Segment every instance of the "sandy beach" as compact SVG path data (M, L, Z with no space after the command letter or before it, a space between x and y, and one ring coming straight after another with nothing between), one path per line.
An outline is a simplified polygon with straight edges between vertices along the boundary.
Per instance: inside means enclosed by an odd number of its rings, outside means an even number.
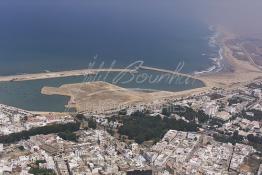
M233 34L228 32L224 29L222 28L218 28L219 33L220 31L220 36L218 37L218 41L220 46L223 51L223 55L225 66L220 72L214 73L210 73L198 75L195 76L197 77L204 82L208 86L220 87L225 88L235 85L243 83L251 82L256 79L258 79L262 77L262 71L248 61L246 61L240 60L234 57L232 52L227 44L226 45L227 41L238 37Z

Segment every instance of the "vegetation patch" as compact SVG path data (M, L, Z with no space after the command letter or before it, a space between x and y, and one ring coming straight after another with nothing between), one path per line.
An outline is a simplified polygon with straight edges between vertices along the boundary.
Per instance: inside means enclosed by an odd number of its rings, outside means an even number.
M76 142L77 142L77 137L75 133L68 130L64 131L66 132L60 132L59 131L58 136L65 140Z
M177 120L173 118L156 116L155 117L147 115L142 112L136 112L130 116L125 116L121 117L121 119L123 124L118 130L119 134L124 135L140 144L146 141L152 140L156 141L160 140L165 133L169 130L172 129L182 131L189 131L194 132L198 131L198 125L192 122L187 122L183 120Z
M17 132L19 133L14 133L7 135L0 136L0 143L12 143L25 139L29 139L31 135L32 136L43 134L47 134L63 132L65 129L65 128L69 131L73 132L79 130L80 126L80 123L68 123L64 124L55 124L31 129L27 131Z

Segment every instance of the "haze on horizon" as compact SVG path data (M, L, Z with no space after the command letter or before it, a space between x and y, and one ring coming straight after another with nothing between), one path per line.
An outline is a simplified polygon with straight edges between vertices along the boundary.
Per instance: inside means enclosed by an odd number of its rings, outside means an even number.
M192 15L211 24L220 25L226 28L231 32L241 35L245 37L257 37L262 38L262 0L249 0L251 1L245 0L199 0L195 1L189 0L185 0L184 2L180 1L184 4L184 7L188 7L187 12Z
M71 65L79 66L77 62L71 62L72 58L91 58L97 54L102 57L117 58L117 59L125 57L132 58L143 58L147 57L150 63L159 64L158 59L161 57L166 57L166 68L170 65L175 64L172 59L180 59L181 57L188 63L188 67L195 65L195 61L190 62L190 58L185 55L183 50L191 49L191 54L198 59L204 51L193 52L193 49L198 50L206 47L196 48L207 43L201 43L198 39L208 33L207 25L219 25L224 27L234 33L239 34L245 37L262 38L262 10L262 0L256 0L249 1L245 0L166 0L162 1L156 0L58 0L26 0L22 1L18 0L2 0L0 4L0 60L1 62L0 69L4 74L15 73L23 73L30 67L36 67L34 71L43 70L52 70L62 65L66 69L71 68ZM209 63L203 64L206 59L202 59L201 65L205 68L208 67ZM21 65L14 67L13 62L16 62ZM54 66L46 67L52 62ZM154 55L156 59L151 59ZM13 71L9 70L13 67ZM123 62L128 62L123 59Z

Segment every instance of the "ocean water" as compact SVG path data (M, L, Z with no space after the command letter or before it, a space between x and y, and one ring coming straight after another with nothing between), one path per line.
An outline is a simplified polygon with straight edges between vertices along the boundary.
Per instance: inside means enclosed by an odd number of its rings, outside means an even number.
M37 111L47 111L62 112L66 110L64 106L68 103L69 97L54 95L49 96L41 94L41 89L45 86L58 87L64 84L77 83L97 81L105 81L123 87L131 89L141 90L148 91L163 90L170 91L178 91L201 87L205 86L201 81L176 77L172 79L164 74L152 71L141 71L133 75L128 73L120 76L120 74L111 72L112 73L100 73L97 75L91 75L87 77L81 76L60 78L56 78L40 80L36 80L16 82L0 82L0 103L13 106L24 109L28 110ZM141 75L147 75L146 78ZM160 78L161 74L163 78Z
M123 0L49 0L38 1L32 0L10 0L6 1L0 1L0 75L17 74L25 73L76 69L88 67L89 63L94 61L93 57L97 57L95 66L98 66L104 62L105 66L109 66L113 60L117 60L115 67L124 67L135 61L140 60L144 61L146 66L151 66L171 69L175 69L180 62L184 62L183 72L201 71L210 67L213 63L209 58L217 54L217 48L210 47L209 40L213 33L209 28L209 24L201 22L187 11L185 5L179 0L156 1L140 0L129 1Z
M175 70L179 64L183 62L182 72L193 73L213 69L215 57L219 58L218 49L214 43L215 32L210 29L210 25L199 20L187 10L191 3L184 3L179 0L160 1L156 0L106 0L32 0L2 0L0 4L0 75L18 74L49 71L70 70L90 67L90 63L94 63L94 67L108 67L114 62L114 67L125 67L137 60L144 61L144 65ZM18 82L0 82L0 103L14 106L29 110L42 111L62 111L69 98L61 96L48 96L40 94L42 86L59 86L63 84L82 82L86 77L73 77ZM120 86L134 89L179 91L203 86L203 82L195 81L174 81L169 84L167 79L154 84L147 81L138 83L135 79L124 84L131 77L127 75L115 83ZM111 73L104 81L113 82L115 74ZM151 77L155 77L160 73L150 72ZM90 82L92 77L87 77ZM100 80L95 76L95 80Z

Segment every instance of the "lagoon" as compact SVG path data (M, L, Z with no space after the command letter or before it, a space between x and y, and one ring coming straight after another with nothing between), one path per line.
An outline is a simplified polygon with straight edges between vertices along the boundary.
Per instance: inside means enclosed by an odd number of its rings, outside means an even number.
M179 91L202 87L205 85L199 80L188 79L183 77L176 77L172 79L164 74L154 71L139 71L138 73L134 74L127 73L119 78L119 73L114 72L110 73L103 72L96 75L70 77L58 78L47 79L41 80L35 80L15 82L0 82L0 103L13 106L24 109L34 111L46 111L61 112L65 111L65 107L70 97L55 95L50 96L41 94L41 89L45 86L58 87L64 84L81 83L85 82L100 81L105 81L126 88L137 90L141 90L150 92L155 91L163 90L168 91Z

